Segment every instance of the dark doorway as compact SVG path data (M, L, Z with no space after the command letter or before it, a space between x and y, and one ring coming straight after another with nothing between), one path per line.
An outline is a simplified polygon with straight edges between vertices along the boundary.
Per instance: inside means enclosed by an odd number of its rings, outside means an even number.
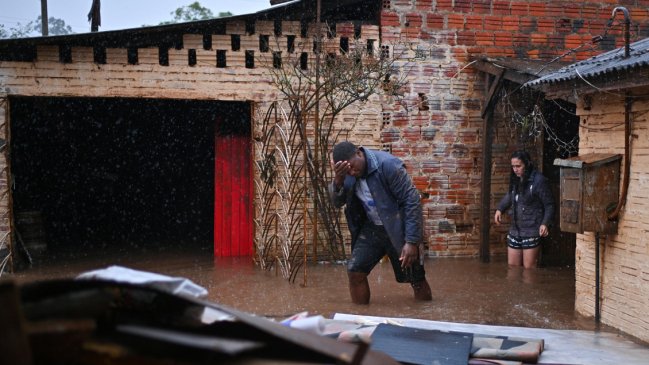
M543 172L549 181L555 202L555 215L553 224L550 230L550 235L545 240L542 246L541 261L541 266L567 266L574 267L575 260L576 234L561 231L559 222L560 212L560 168L554 165L554 160L558 157L562 159L578 155L578 140L579 118L575 113L575 105L561 100L545 100L543 107L543 117L547 124L547 128L544 134L543 151Z
M14 218L26 212L39 215L48 250L78 252L83 249L108 247L152 249L163 246L194 247L212 251L214 234L215 162L215 133L226 131L234 135L250 135L250 105L244 102L110 98L11 97L11 164Z

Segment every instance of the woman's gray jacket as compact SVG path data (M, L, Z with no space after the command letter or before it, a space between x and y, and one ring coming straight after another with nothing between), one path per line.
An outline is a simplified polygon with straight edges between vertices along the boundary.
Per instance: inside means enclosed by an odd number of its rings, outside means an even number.
M400 253L405 243L411 243L417 245L423 242L423 218L419 192L415 187L401 160L388 153L381 151L372 150L361 147L367 164L366 171L366 182L376 203L376 207L384 227L396 251ZM329 187L330 198L337 208L346 205L345 212L353 246L363 225L367 220L365 209L355 193L357 179L348 175L344 181L343 187L337 192L333 182Z
M502 199L496 208L503 213L511 207L512 208L510 214L512 218L509 234L516 237L526 238L531 237L538 237L540 224L549 227L552 222L555 208L554 200L547 179L539 172L535 170L531 173L526 185L520 187L521 192L516 192L511 189Z

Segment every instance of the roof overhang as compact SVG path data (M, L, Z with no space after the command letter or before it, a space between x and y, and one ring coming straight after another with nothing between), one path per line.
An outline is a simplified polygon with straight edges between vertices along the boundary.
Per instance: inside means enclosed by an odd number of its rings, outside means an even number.
M602 92L609 92L649 86L649 37L630 44L626 47L620 47L590 58L571 64L556 71L528 82L523 86L545 93L547 98L575 98L580 96Z
M607 73L588 77L579 76L576 78L550 83L526 86L542 92L550 99L574 99L580 96L604 92L618 92L622 90L649 86L649 67L615 70Z
M255 13L198 21L118 30L94 32L57 36L10 39L0 39L0 60L31 61L37 45L63 45L73 47L112 47L116 48L165 46L174 47L179 47L182 41L182 34L225 34L225 27L227 22L239 20L253 23L260 20L273 21L299 21L305 23L313 22L316 17L316 0L290 0ZM378 24L380 12L380 2L376 1L352 0L322 0L321 9L321 21L332 23L340 21L349 21L364 24Z
M523 85L528 82L536 79L547 74L552 73L566 65L566 63L557 62L549 63L546 61L527 59L503 58L497 58L481 57L474 60L473 67L480 71L484 72L491 75L498 75L503 71L503 79L512 82Z

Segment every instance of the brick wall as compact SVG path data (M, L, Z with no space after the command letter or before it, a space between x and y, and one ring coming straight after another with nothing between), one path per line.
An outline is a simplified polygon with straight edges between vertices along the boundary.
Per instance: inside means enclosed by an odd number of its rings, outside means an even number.
M646 207L646 203L649 198L649 131L649 89L633 91L633 95L646 95L634 99L632 110L632 131L630 181L626 205L621 212L617 234L600 237L600 281L600 297L601 319L603 323L619 329L644 341L649 341L649 252L649 240L646 233L649 229L649 212ZM578 103L577 111L581 118L580 129L580 154L597 153L614 153L624 155L624 104L622 96L609 93L594 96L589 110L585 110L582 102ZM595 238L594 233L577 234L576 261L576 288L575 307L578 312L587 316L593 316L595 303Z
M544 2L469 0L382 0L381 26L362 25L361 40L377 40L376 46L398 58L396 76L404 76L407 83L399 95L375 97L364 104L351 107L340 117L338 126L353 140L365 146L388 150L403 159L424 199L425 228L430 246L429 254L435 256L473 256L479 253L479 231L482 125L480 114L484 97L484 77L471 68L471 58L480 55L525 57L551 59L575 47L587 45L577 52L570 53L564 60L582 59L621 44L620 26L608 31L604 41L592 48L588 43L593 36L603 34L605 25L615 4L567 1ZM93 63L92 48L72 48L70 63L60 63L58 47L38 46L36 62L0 62L0 96L11 94L49 96L141 97L220 100L249 100L255 102L262 113L270 102L281 97L272 87L264 62L271 62L273 50L287 51L289 35L296 36L296 47L312 57L310 37L301 37L300 22L282 22L282 37L275 43L273 22L257 21L253 34L247 33L245 22L233 21L226 25L224 34L212 34L210 49L204 50L202 36L188 35L183 36L184 49L169 49L168 65L161 65L157 47L138 49L137 62L130 64L126 49L106 49L106 64ZM494 144L492 208L503 193L513 141L502 121L498 121ZM647 1L637 1L628 5L633 21L633 37L647 36ZM353 23L335 23L334 36L327 41L326 50L336 49L343 37L354 38ZM504 252L500 230L492 231L492 253ZM269 36L269 51L260 50L262 36ZM255 65L246 65L246 50L251 52ZM233 49L233 36L238 37L239 49ZM220 53L226 65L218 63ZM192 64L190 54L196 54Z
M288 37L293 37L295 49L292 54L299 57L304 53L310 61L314 58L311 35L303 37L300 22L283 21L281 36L274 37L275 24L271 21L256 21L253 33L248 33L244 21L231 21L226 24L224 34L212 34L209 46L205 50L203 35L183 34L182 49L169 48L165 63L157 47L137 49L137 57L130 56L126 48L107 48L105 63L95 63L92 47L71 47L68 62L62 63L59 45L38 45L34 62L0 61L0 138L6 138L7 115L5 111L6 97L11 95L65 97L113 97L175 99L251 101L255 106L255 119L253 123L253 137L259 132L259 123L272 102L283 98L275 87L269 71L272 67L273 52L280 51L286 63L288 52ZM338 117L343 135L353 135L366 145L375 148L381 148L379 133L382 124L380 102L376 97L366 102L351 106ZM378 48L379 27L375 25L362 25L358 35L353 23L342 22L334 25L334 36L327 39L324 47L328 51L337 51L342 38L347 38L351 48L356 40L365 46L369 40ZM11 208L6 193L0 200L0 214L5 220L0 222L0 234L8 233ZM0 190L7 191L7 169L0 179ZM6 167L5 154L0 154L0 168ZM263 50L264 36L268 41L268 50ZM309 27L308 33L313 32L313 27Z
M620 25L615 25L598 45L591 44L592 37L604 34L604 26L618 2L556 1L424 0L384 0L381 15L382 46L391 48L391 53L401 58L400 66L408 81L403 95L384 102L382 117L384 121L380 135L382 144L390 147L394 154L404 159L417 186L423 194L426 236L430 238L430 256L477 255L479 251L480 185L482 160L480 111L485 96L483 76L470 67L471 60L478 56L534 58L550 60L566 53L562 61L574 61L586 58L623 44ZM496 121L497 129L494 144L491 209L506 190L510 152L517 143L504 127L505 120ZM648 36L649 1L636 1L626 5L632 16L634 38ZM504 252L501 230L492 230L492 253ZM581 47L573 52L567 52L575 47Z

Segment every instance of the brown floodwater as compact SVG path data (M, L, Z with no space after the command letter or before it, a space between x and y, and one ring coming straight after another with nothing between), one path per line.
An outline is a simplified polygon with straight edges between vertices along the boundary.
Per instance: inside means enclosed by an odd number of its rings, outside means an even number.
M428 258L424 263L434 299L430 302L414 301L409 285L396 283L389 263L380 263L370 275L371 303L365 306L352 304L349 297L345 266L340 264L310 264L297 277L295 283L290 283L273 271L265 271L256 266L251 258L213 258L211 252L190 249L170 250L139 252L126 251L109 253L76 255L47 255L47 262L38 263L29 269L6 275L20 282L75 276L83 272L116 265L168 275L185 277L206 288L209 292L208 300L265 317L282 318L304 311L330 318L336 313L412 318L441 321L561 329L598 329L593 320L579 315L574 311L574 270L570 268L542 268L534 270L517 270L508 268L503 258L494 258L491 263L483 263L475 258Z

